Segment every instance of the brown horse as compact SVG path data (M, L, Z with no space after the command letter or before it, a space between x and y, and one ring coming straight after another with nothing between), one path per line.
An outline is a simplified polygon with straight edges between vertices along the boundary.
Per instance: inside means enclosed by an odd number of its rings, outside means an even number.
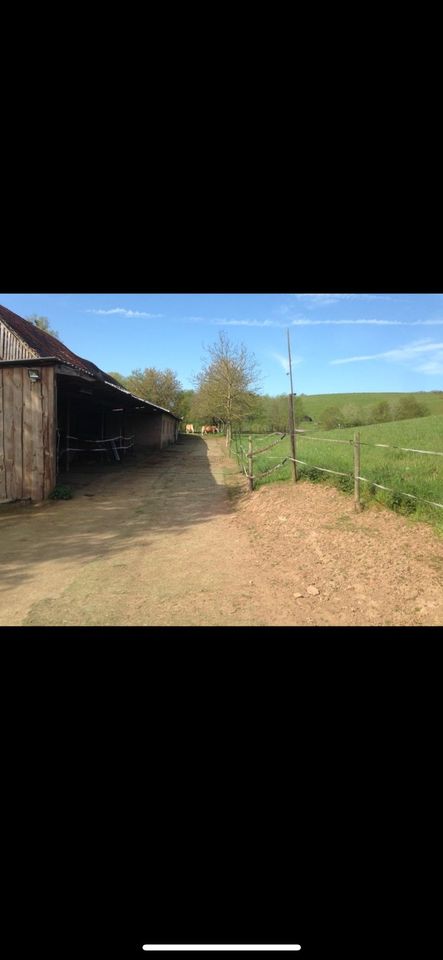
M201 432L202 436L205 434L215 434L219 432L219 431L218 427L211 425L204 425L206 426L202 426L202 428Z

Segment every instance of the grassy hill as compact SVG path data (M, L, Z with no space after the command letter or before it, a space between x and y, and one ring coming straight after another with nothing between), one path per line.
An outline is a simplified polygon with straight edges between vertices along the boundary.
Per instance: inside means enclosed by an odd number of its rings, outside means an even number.
M378 403L383 401L393 404L403 398L412 396L429 409L430 414L443 415L443 391L439 392L390 392L358 393L303 395L303 407L307 415L311 416L315 422L319 419L323 410L328 407L335 406L342 408L347 405L352 405L360 409L364 419Z
M328 482L351 494L353 490L353 444L322 442L322 438L329 440L352 441L355 432L359 431L361 440L361 456L360 475L369 482L361 484L361 500L367 505L374 499L397 511L430 523L443 535L443 509L403 496L407 494L443 505L443 456L414 453L377 447L372 444L386 444L393 448L404 447L443 453L443 395L416 393L417 398L435 411L430 415L414 419L372 424L359 427L324 431L313 424L303 424L308 436L297 434L297 458L306 463L297 465L298 478L318 482ZM283 458L291 455L290 438L285 438L281 443L254 459L254 471L257 487L263 483L290 480L292 465L288 462L261 479L259 474L276 466ZM335 400L339 406L347 401L369 407L383 399L400 399L401 394L379 394L364 394L322 395L304 398L304 406L309 415L315 417ZM267 440L263 434L254 436L253 446L256 451L266 446ZM314 467L338 471L347 476L336 476L322 472ZM391 489L387 492L374 487L375 482ZM240 443L244 450L247 445L243 436Z

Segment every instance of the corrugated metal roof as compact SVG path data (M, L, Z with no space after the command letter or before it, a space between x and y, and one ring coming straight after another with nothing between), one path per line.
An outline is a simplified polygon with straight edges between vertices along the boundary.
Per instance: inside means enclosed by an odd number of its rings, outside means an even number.
M169 414L177 420L183 419L169 410L135 395L126 389L108 374L91 362L80 357L71 351L58 339L35 326L32 322L26 320L0 304L0 317L5 324L35 353L35 357L41 359L52 359L84 372L101 381L107 386L114 388L145 405ZM24 365L28 361L19 361L19 365ZM10 363L10 361L0 361L0 365L4 363Z
M7 326L29 347L34 351L37 357L55 357L61 361L66 362L79 369L99 379L104 379L114 384L118 384L115 380L91 362L75 354L54 336L38 328L31 322L14 313L5 307L0 305L0 317Z

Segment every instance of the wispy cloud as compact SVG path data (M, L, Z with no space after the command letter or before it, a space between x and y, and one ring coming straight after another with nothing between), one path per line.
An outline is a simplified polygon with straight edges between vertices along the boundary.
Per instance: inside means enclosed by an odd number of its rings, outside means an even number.
M356 293L336 293L332 294L322 293L318 294L310 293L296 293L291 295L311 308L326 306L343 301L366 300L393 300L392 295Z
M415 368L416 371L421 372L429 375L442 374L443 376L443 350L438 358L422 364Z
M113 308L111 309L88 309L86 312L98 315L121 315L130 318L142 317L147 318L159 318L165 316L162 314L155 314L147 312L130 310L123 308Z
M396 362L408 364L412 364L414 370L432 375L433 374L443 372L443 342L438 342L427 340L421 340L407 344L402 347L375 354L367 355L362 355L332 360L329 364L334 365L375 360L384 360L390 362ZM433 354L432 359L416 364L420 360L422 356L429 353Z
M230 319L217 318L210 322L218 325L235 326L260 327L286 327L287 323L270 320L266 320Z
M332 325L336 326L343 325L368 325L391 326L396 326L405 325L405 321L395 320L382 320L374 318L348 319L338 319L316 320L309 318L298 318L290 321L292 326L319 326Z
M354 326L362 325L385 326L404 326L411 327L420 326L443 325L443 318L410 321L394 319L361 318L355 319L329 319L319 320L306 317L298 317L293 319L288 318L286 325L297 326L339 326L343 325Z
M288 357L277 352L272 352L271 355L273 358L279 362L285 372L285 373L289 373L289 364ZM300 364L304 359L300 356L291 356L293 366Z
M443 318L430 319L413 321L397 319L360 318L352 319L316 319L309 317L288 315L283 308L279 312L286 316L284 320L268 319L263 320L238 318L225 318L185 317L184 321L201 322L210 325L236 326L270 328L282 328L302 326L360 326L371 325L376 327L403 326L411 327L443 325Z

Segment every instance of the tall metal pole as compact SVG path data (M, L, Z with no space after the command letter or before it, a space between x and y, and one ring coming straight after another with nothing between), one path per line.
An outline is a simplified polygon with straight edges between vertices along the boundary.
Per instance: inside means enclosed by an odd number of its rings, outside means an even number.
M289 327L287 330L288 351L289 365L290 387L289 406L289 424L291 436L292 462L294 484L297 480L296 459L296 441L294 416L293 395L292 363L291 356L290 342Z

